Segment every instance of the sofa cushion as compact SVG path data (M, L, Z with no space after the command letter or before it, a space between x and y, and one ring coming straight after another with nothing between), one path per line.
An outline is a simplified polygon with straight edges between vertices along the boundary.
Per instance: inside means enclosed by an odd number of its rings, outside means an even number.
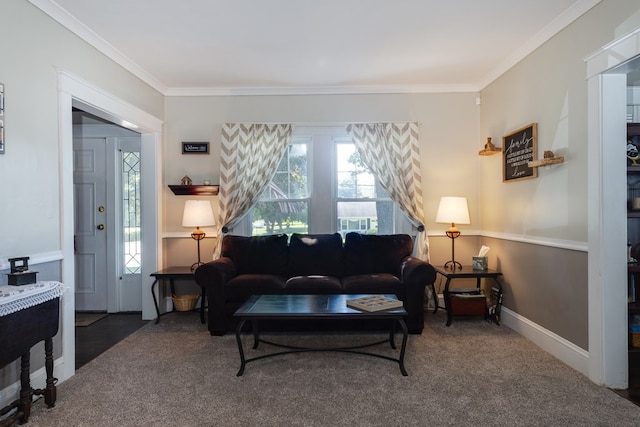
M283 293L288 294L337 294L341 293L341 284L339 278L328 276L312 275L314 276L295 276L287 280L284 288Z
M290 276L310 276L315 275L341 277L343 274L343 252L342 239L340 233L328 234L321 234L315 235L294 233L291 237L289 245L289 272Z
M413 242L410 236L405 234L385 235L368 235L352 232L346 235L344 248L345 252L345 276L366 274L383 273L392 274L398 277L400 264L404 258L411 255L413 248Z
M348 276L342 279L342 292L346 294L396 294L400 299L404 299L405 292L403 283L398 278L391 274L385 273L369 274Z
M223 238L221 256L231 258L236 266L236 270L238 274L271 274L285 276L287 273L287 258L288 251L287 242L288 238L286 234L279 235L259 236L246 237L242 236L227 235Z
M265 274L244 274L235 277L227 282L224 289L226 300L239 300L243 301L252 295L269 294L280 294L285 285L286 279L280 276Z

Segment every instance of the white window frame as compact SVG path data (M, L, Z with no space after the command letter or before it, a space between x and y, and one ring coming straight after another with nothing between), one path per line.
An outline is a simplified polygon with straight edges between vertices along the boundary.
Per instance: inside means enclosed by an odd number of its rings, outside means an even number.
M339 232L337 218L337 201L336 197L337 179L335 159L337 142L353 142L346 130L347 123L343 125L295 125L292 134L292 141L305 139L308 144L308 161L307 165L308 175L309 202L308 209L308 234L322 234ZM395 202L394 205L394 233L401 233L412 234L412 225ZM234 232L243 235L250 235L252 230L251 225L251 217L249 213L235 228ZM359 201L363 199L353 199ZM374 201L378 199L370 199Z

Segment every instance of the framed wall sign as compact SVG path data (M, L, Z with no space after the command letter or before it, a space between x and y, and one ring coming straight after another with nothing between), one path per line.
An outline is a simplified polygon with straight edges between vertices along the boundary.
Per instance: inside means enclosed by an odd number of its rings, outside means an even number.
M182 142L182 154L209 154L209 142Z
M537 159L537 123L531 123L531 124L503 136L503 182L508 182L537 177L537 168L528 167L528 162Z
M4 84L0 83L0 154L5 154L5 142L4 121L4 109L5 111L4 102Z

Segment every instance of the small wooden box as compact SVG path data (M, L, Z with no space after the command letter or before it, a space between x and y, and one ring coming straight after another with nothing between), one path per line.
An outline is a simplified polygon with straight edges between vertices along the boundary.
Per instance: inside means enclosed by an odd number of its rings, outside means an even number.
M451 294L451 309L453 315L484 316L486 313L487 307L485 295L478 293L473 294Z
M19 257L17 258L11 258L7 260L10 262L10 272L8 275L8 285L14 286L18 286L32 284L37 282L36 276L37 272L29 270L28 263L29 257Z
M33 271L25 271L27 272L12 273L8 273L8 285L15 286L20 286L24 285L33 284L37 282L36 276L37 272Z

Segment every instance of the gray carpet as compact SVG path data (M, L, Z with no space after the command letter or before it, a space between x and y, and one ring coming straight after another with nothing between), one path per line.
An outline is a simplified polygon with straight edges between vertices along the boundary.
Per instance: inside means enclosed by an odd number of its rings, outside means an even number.
M409 376L403 378L395 362L352 354L319 352L288 355L249 363L243 377L236 377L239 359L234 335L212 338L200 323L198 313L175 313L165 316L158 325L150 323L79 370L76 375L58 387L58 400L55 408L47 409L41 399L35 403L28 426L284 426L415 426L438 425L475 426L503 425L514 426L640 426L640 408L608 389L598 386L506 327L493 325L480 319L457 320L448 328L444 326L445 315L427 315L425 332L420 336L410 335L406 360ZM339 341L346 344L363 339L362 335L318 335L312 336L288 335L273 337L301 344L305 342L326 343ZM256 350L247 350L249 357L274 348L262 345ZM251 337L245 336L245 349L251 345ZM390 353L388 346L380 346L379 351Z

